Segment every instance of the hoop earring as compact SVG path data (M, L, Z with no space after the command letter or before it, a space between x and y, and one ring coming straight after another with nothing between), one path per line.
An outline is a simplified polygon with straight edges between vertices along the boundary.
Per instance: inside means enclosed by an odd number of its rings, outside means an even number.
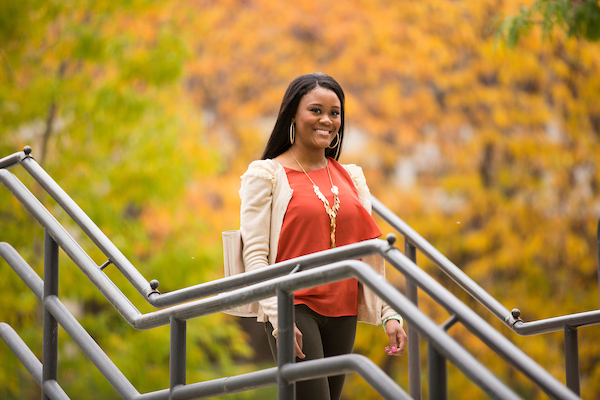
M337 144L328 146L329 149L334 149L337 145L338 147L338 145L340 141L339 130L336 134L336 143Z
M340 144L337 148L336 155L334 159L337 161L339 158L340 151L341 147L341 146Z
M295 140L295 127L293 121L290 126L289 132L290 134L290 141L292 145L294 144Z

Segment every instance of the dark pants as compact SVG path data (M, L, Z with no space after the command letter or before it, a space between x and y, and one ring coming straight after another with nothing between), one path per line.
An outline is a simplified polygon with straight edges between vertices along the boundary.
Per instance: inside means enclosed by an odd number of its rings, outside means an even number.
M333 317L325 317L313 311L305 305L295 305L295 323L303 335L303 352L307 357L303 360L296 357L296 363L331 356L351 353L354 345L357 320L357 316ZM296 400L336 400L340 398L345 378L345 375L338 375L303 381L296 382ZM272 335L272 326L270 322L265 322L265 329L271 350L276 362L277 356L276 341Z

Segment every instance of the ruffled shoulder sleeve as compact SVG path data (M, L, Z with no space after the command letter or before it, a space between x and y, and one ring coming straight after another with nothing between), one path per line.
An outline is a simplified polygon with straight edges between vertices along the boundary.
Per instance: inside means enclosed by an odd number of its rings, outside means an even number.
M249 178L259 178L264 179L270 182L273 188L275 187L276 183L276 170L275 161L271 160L258 160L251 162L246 172L241 176L242 182L243 182Z

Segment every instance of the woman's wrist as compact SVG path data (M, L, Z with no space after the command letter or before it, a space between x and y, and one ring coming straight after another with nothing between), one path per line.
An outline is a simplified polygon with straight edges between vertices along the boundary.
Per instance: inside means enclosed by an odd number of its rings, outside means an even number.
M384 318L383 318L382 322L383 330L387 333L386 329L386 325L388 321L393 320L397 320L402 328L403 326L403 318L397 313Z
M276 340L277 338L278 332L278 328L275 328L274 330L273 328L272 335ZM296 324L294 322L294 328L296 328Z

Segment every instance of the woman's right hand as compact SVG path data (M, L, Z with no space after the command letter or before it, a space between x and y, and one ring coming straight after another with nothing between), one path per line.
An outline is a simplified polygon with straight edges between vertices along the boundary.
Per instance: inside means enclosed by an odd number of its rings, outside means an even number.
M297 327L294 323L294 334L295 356L303 360L306 356L303 354L302 350L303 346L302 337L303 336L301 332ZM274 335L276 340L277 342L277 337L278 336Z
M407 336L401 325L397 320L392 319L387 321L385 328L390 340L390 345L385 347L386 353L391 356L401 356L404 354L407 343Z
M295 356L301 359L303 359L307 356L304 355L302 351L303 346L302 337L302 333L294 323L295 348Z

